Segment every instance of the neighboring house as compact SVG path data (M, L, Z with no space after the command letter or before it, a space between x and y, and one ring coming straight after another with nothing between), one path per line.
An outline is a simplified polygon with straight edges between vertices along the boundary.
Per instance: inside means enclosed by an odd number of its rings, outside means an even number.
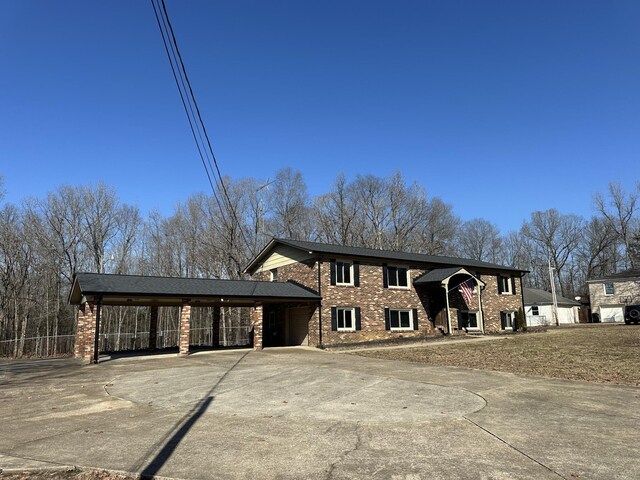
M295 344L328 345L424 336L445 333L510 331L516 327L517 311L523 306L521 277L527 272L520 269L467 259L333 245L304 241L273 239L244 270L255 279L282 282L293 282L319 295L322 299L316 307L292 315L287 306L264 305L262 338L264 346Z
M640 270L628 270L601 278L588 281L592 315L597 317L598 321L605 323L620 323L624 322L624 307L627 305L636 305L640 304Z
M524 287L523 289L525 309L525 313L527 326L555 325L555 320L553 314L553 298L551 293L544 290ZM566 324L579 323L580 302L556 295L558 319L559 324Z

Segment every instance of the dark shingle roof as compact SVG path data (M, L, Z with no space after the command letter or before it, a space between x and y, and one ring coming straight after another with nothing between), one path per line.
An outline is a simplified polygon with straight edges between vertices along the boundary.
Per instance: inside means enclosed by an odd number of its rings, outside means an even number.
M452 268L436 269L432 270L422 275L412 282L415 285L417 285L435 282L440 282L460 271L462 267L450 267Z
M309 300L320 299L319 295L293 283L243 280L234 280L195 278L164 277L86 273L78 273L75 277L69 299L72 304L80 303L81 295L107 295L167 297L213 297L286 299Z
M245 269L246 272L253 273L264 256L278 243L302 250L321 254L350 257L360 257L391 261L406 262L416 264L430 264L435 265L469 267L524 273L528 271L511 267L470 259L414 253L400 252L385 250L345 246L306 241L274 238L251 262Z
M535 304L540 305L552 305L553 303L552 293L540 289L528 288L524 287L523 290L523 298L525 305L531 305ZM580 302L566 298L567 297L556 296L558 305L565 306L581 306Z
M600 278L588 280L587 284L588 283L593 283L600 282L606 280L617 280L640 279L640 270L636 269L630 269L624 271L608 275Z

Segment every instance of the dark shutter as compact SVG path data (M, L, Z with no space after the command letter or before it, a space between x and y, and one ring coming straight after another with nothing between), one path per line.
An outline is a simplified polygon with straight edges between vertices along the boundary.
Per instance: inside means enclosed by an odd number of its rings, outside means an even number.
M389 308L385 308L384 310L385 322L385 328L386 330L390 330L390 313Z
M360 307L355 307L355 330L361 330L361 311Z
M355 261L353 263L353 282L355 287L359 287L360 286L359 277L359 262Z
M383 264L382 266L383 270L383 286L384 288L388 288L388 277L387 264Z
M414 330L418 330L418 310L419 309L415 308L413 310L413 328Z
M502 284L502 278L499 274L497 277L498 294L499 292L499 294L503 293Z
M333 260L330 260L330 284L332 285L336 285L336 263L335 259L331 259Z
M515 277L511 277L512 291L512 292L515 296L516 292L516 286Z
M336 307L332 307L331 310L331 330L333 331L337 331L337 309Z
M507 324L506 313L504 312L500 312L501 322L501 327L503 330L506 329Z

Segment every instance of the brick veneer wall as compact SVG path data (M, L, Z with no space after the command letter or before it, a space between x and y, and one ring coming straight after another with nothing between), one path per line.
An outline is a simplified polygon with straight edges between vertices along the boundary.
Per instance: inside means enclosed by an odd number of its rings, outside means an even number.
M496 275L482 275L481 280L487 284L482 293L482 307L484 316L485 332L498 332L502 330L500 311L515 312L522 307L522 294L520 286L520 282L518 278L514 279L516 288L514 294L502 294L498 292L498 281Z
M424 288L411 285L410 289L383 288L383 271L382 264L360 262L360 287L331 285L330 276L330 259L324 259L320 265L321 278L320 293L322 297L322 311L314 307L309 323L309 345L327 345L407 338L416 338L439 334L438 330L434 328L433 319L429 317L431 299ZM480 278L487 284L481 294L485 328L485 332L501 332L500 311L517 311L522 305L522 300L519 282L516 278L516 294L499 294L496 275L484 275ZM317 292L318 288L318 262L312 260L278 267L278 282L291 280ZM385 331L384 307L390 308L417 309L419 329L407 331ZM331 307L361 307L361 330L352 332L331 332ZM459 310L480 310L480 298L476 292L468 306L456 288L456 277L451 282L449 296L450 314L453 333L457 333ZM423 274L426 270L414 268L409 271L412 280ZM269 272L259 272L253 277L260 280L269 280ZM321 339L319 332L319 322L320 312L322 317L322 328Z
M186 356L189 354L190 334L191 305L186 304L181 307L180 315L179 336L179 356Z
M77 313L77 324L75 340L74 357L82 360L86 363L92 362L94 353L94 342L96 322L95 313L95 307L89 303L85 303L78 306Z

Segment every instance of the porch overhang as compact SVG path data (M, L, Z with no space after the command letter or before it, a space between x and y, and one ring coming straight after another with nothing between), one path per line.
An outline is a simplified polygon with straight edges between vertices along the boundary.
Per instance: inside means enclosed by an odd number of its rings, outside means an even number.
M447 268L430 270L413 281L413 285L440 285L446 287L448 287L450 279L455 276L460 274L464 274L474 279L481 288L485 288L486 283L481 280L464 268L460 267Z

